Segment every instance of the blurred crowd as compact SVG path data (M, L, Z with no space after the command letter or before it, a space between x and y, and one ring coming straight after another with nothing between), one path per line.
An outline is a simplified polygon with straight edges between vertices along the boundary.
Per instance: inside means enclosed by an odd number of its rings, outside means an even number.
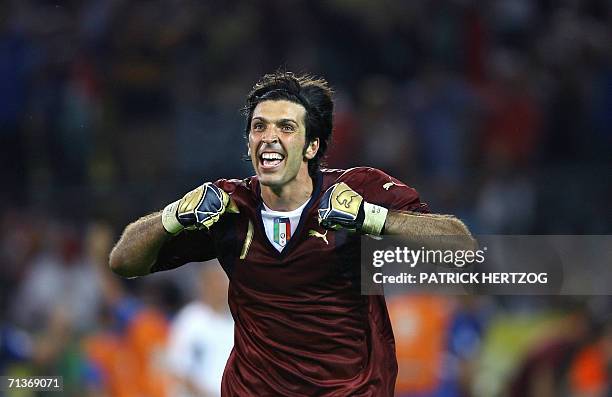
M224 288L202 293L201 284L224 286L223 276L213 272L214 264L196 264L141 280L120 280L108 272L107 255L121 228L132 219L157 209L204 181L251 175L250 163L245 162L244 123L240 111L245 94L261 75L279 68L325 76L336 90L335 131L327 163L329 167L376 166L416 188L434 212L457 214L477 234L608 234L612 233L612 4L609 0L533 0L301 1L91 0L79 1L7 0L0 3L0 175L4 181L0 202L0 374L62 374L67 396L127 396L206 395L227 344L227 330L208 335L206 329L231 329ZM388 300L399 348L398 396L541 396L600 397L611 391L612 331L609 297L464 297L396 296Z

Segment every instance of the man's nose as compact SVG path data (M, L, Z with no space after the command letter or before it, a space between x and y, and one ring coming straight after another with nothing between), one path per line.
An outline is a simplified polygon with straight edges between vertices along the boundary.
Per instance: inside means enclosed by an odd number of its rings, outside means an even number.
M270 126L270 128L267 128L264 133L262 137L262 141L266 143L271 143L278 142L278 132L276 126Z

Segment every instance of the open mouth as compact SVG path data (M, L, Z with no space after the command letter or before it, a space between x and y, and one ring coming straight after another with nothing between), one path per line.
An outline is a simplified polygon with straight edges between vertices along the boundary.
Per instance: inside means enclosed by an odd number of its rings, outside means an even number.
M279 153L275 152L263 152L259 157L262 168L267 169L271 169L279 166L285 158L285 156Z

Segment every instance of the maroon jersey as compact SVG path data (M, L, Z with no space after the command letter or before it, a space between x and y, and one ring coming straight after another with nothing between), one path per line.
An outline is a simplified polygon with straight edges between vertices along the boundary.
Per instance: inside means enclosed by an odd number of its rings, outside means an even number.
M154 271L170 269L189 262L218 258L230 280L228 296L229 305L235 322L235 345L226 365L221 388L223 396L356 396L393 397L397 369L394 338L383 296L365 296L360 294L360 236L343 231L326 231L318 225L317 210L321 196L333 183L344 182L370 202L390 209L426 212L427 206L421 203L416 191L377 169L363 167L346 170L323 170L316 176L312 197L304 209L297 228L282 252L278 252L267 238L261 218L262 201L257 176L241 180L220 180L214 183L230 194L240 209L240 214L226 214L208 231L183 232L167 242L160 252Z

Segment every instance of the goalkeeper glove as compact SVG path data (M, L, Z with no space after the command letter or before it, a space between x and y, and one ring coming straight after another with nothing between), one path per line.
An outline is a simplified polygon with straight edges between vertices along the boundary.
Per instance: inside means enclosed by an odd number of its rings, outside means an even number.
M386 219L388 211L386 208L366 202L361 195L356 192L343 182L332 185L324 194L320 203L318 212L319 224L324 228L333 230L346 229L350 231L379 236L382 232Z
M202 229L204 228L209 229L220 217L223 214L230 203L230 198L227 193L212 183L208 182L189 192L181 199L167 205L162 212L162 223L166 231L173 235L179 233L184 229L191 230Z

